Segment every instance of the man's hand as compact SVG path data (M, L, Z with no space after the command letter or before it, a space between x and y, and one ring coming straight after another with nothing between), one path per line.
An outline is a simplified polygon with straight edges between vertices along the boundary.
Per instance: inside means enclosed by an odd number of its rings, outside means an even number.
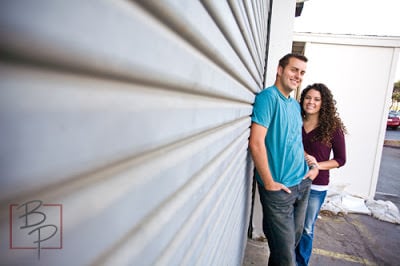
M280 183L273 181L267 184L265 184L264 188L269 191L276 191L283 190L288 193L291 193L291 190L284 185Z

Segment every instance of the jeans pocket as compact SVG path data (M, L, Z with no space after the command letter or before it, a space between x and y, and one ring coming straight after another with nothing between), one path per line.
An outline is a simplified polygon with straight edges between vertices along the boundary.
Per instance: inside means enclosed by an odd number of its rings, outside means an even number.
M312 180L308 177L302 181L306 184L312 183L313 180Z
M293 201L293 195L283 190L278 190L280 191L266 191L266 195L265 193L267 199L270 204L274 205L277 207L287 206L289 204Z

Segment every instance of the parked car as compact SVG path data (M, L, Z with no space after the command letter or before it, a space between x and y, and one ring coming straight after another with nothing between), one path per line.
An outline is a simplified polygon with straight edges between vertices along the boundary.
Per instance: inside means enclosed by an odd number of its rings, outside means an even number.
M400 117L399 113L395 112L390 112L388 116L387 123L387 127L389 127L393 129L397 129L400 125Z

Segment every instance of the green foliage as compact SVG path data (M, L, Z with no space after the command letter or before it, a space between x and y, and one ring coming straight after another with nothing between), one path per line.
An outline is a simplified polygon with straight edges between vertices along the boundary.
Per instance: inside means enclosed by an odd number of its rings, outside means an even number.
M394 83L393 93L392 94L392 101L400 102L400 81L398 81Z
M394 91L396 89L400 89L400 80L394 83Z

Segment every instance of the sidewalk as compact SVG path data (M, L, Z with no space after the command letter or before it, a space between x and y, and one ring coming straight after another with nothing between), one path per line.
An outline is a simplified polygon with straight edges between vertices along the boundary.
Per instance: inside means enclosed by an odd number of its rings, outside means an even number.
M321 265L400 265L400 225L381 221L371 216L363 214L342 214L334 215L328 212L321 212L320 217L316 223L313 253L310 263L312 266ZM390 200L400 209L400 200L399 196L400 192L399 171L400 147L395 144L385 142L385 146L383 150L381 167L375 199ZM243 266L258 265L267 265L267 260L269 251L267 242L263 242L249 239L246 248Z
M316 225L313 253L309 264L313 266L319 265L328 266L339 265L343 266L352 265L399 265L400 257L400 225L380 221L370 216L361 214L351 214L334 216L322 213ZM250 239L248 239L243 266L250 266L267 265L267 260L269 251L267 242L262 242Z

